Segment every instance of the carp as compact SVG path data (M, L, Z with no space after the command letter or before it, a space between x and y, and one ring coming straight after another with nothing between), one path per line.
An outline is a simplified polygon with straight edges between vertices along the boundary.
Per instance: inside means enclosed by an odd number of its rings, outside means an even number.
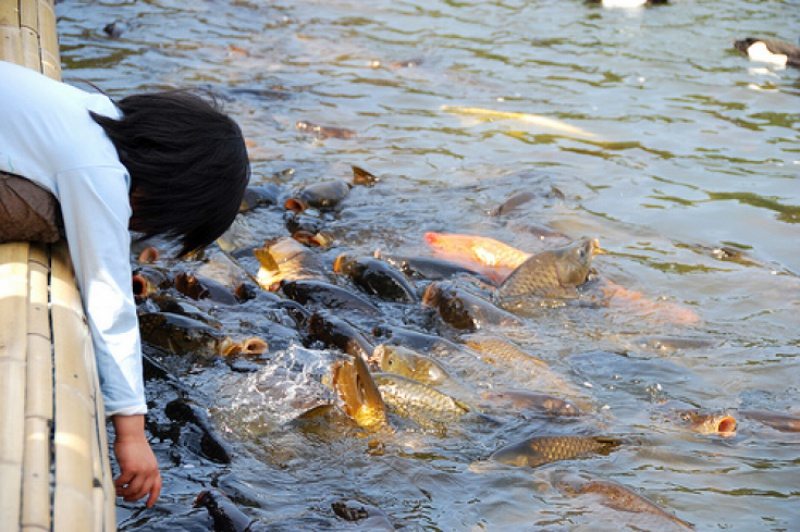
M503 391L487 391L482 394L483 399L503 403L517 409L537 411L549 416L558 417L575 417L583 415L583 412L574 404L566 400L546 394L532 392L521 390L505 390Z
M306 319L307 325L307 338L312 341L319 341L328 346L335 347L350 355L368 361L375 347L366 339L364 335L353 326L344 320L325 314L315 312Z
M735 435L737 423L734 417L726 413L708 413L697 410L687 410L679 413L680 419L688 425L689 429L700 434L710 435L715 434L724 437L730 437Z
M273 183L266 183L268 184L248 186L245 190L239 209L240 213L250 211L262 206L276 205L280 192L280 188Z
M620 441L615 438L600 436L564 435L557 436L535 436L497 450L490 456L491 460L510 465L519 466L537 467L544 464L556 461L589 456L595 454L607 455L620 445Z
M230 305L238 303L238 300L232 290L220 283L210 278L187 272L181 272L175 276L174 283L176 290L194 300L207 299L218 303Z
M800 432L800 416L783 413L755 410L743 410L738 412L743 416L757 421L779 431L786 432Z
M201 492L196 498L193 506L196 508L205 507L212 518L214 523L214 530L228 532L246 532L255 531L254 525L258 524L257 520L252 519L247 516L225 495L220 491L216 489L209 489Z
M336 209L349 194L352 185L342 180L337 179L328 181L319 182L306 187L296 194L286 199L284 203L284 208L297 213L302 212L310 208L322 210L331 210Z
M284 237L253 251L260 265L256 278L259 285L267 291L274 291L278 289L282 280L316 279L325 280L323 265L319 257L297 241L289 237Z
M372 315L381 315L380 309L362 297L343 288L323 281L305 279L307 280L283 280L280 284L280 289L287 297L304 305L310 304L320 306L327 309L348 309L355 310Z
M447 370L434 360L403 346L381 344L376 347L372 355L372 360L377 362L382 372L394 373L428 385L439 385L451 380Z
M373 378L379 389L384 400L391 410L401 416L410 419L423 427L443 430L446 424L457 420L472 410L466 404L427 385L396 374L380 372L373 374Z
M474 235L469 235L446 233L426 232L423 239L432 249L437 257L444 258L457 263L467 268L475 269L496 283L500 283L514 270L529 258L530 254L491 238Z
M497 289L497 298L504 303L521 297L534 296L545 298L568 298L577 296L576 288L587 280L593 255L604 253L597 239L584 238L569 246L541 252L530 257L511 273Z
M599 503L615 510L640 514L647 514L652 516L649 520L643 516L629 523L647 530L663 530L667 524L674 524L680 530L694 530L693 525L680 519L664 510L653 502L618 483L606 480L596 479L588 479L578 475L558 472L554 476L554 486L567 496L594 495L599 499Z
M435 308L444 322L458 329L471 331L475 331L488 324L505 326L512 325L518 325L522 322L518 317L496 306L489 301L447 281L433 282L425 289L422 300L423 305Z
M335 362L332 368L332 385L343 401L345 413L361 427L370 431L378 431L389 427L385 405L382 396L365 363L360 357L354 357L350 360Z
M306 121L297 121L296 126L297 130L309 133L319 139L333 138L342 139L348 139L352 138L356 135L355 131L340 127L326 126L320 125Z
M350 257L342 253L334 260L333 267L334 272L345 275L349 278L361 289L368 293L387 300L411 303L415 303L419 300L414 289L408 282L401 272L393 268L386 262L370 257Z
M389 255L376 251L374 255L376 259L384 260L408 276L414 278L430 280L441 280L460 275L467 275L473 277L491 286L495 283L476 269L467 267L455 262L443 259L430 257L414 257Z

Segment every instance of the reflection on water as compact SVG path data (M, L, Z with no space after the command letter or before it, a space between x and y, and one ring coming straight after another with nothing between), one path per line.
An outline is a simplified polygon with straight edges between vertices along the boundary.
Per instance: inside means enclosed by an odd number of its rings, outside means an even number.
M209 365L178 373L237 451L233 463L222 468L162 440L155 442L166 480L159 511L145 513L136 505L120 504L119 518L124 529L207 528L211 519L190 504L201 489L216 484L251 517L275 530L345 528L330 502L350 497L381 508L396 526L440 530L599 529L620 526L658 527L602 504L599 499L560 492L550 478L555 469L619 482L701 529L782 530L800 527L798 438L752 420L740 419L736 436L725 438L688 432L673 416L679 409L797 411L800 394L800 247L799 71L753 64L732 49L733 40L752 34L795 40L799 21L795 2L673 3L655 8L609 10L580 2L316 1L150 1L66 2L57 4L65 79L75 84L91 81L116 98L137 91L186 86L214 90L248 136L255 183L275 183L286 195L321 179L348 179L355 164L382 178L375 187L353 187L340 211L316 217L335 240L332 249L317 251L328 266L339 253L426 255L423 234L430 231L476 234L494 238L531 253L585 236L597 237L609 254L594 260L599 277L606 281L607 304L540 309L522 330L504 331L589 400L593 410L586 418L556 421L513 408L491 412L491 421L469 420L443 436L402 427L377 445L334 411L297 423L297 414L333 400L323 381L336 352L318 345L303 347L286 310L256 301L237 309L215 308L212 312L229 332L265 335L272 345L269 360L237 366ZM497 464L487 468L470 468L498 449L535 434L587 434L599 431L628 438L617 452L529 469ZM467 357L441 357L475 391L525 387L512 368L476 366ZM381 303L385 315L356 323L366 331L377 325L403 325L459 340L458 334L420 309ZM243 215L237 243L251 245L287 234L281 208L268 206ZM318 135L295 126L302 121L354 132L341 138ZM490 216L508 197L532 190L533 198L498 216ZM151 382L155 417L169 394ZM101 28L114 20L125 21L124 33L112 39ZM239 259L253 273L253 257Z

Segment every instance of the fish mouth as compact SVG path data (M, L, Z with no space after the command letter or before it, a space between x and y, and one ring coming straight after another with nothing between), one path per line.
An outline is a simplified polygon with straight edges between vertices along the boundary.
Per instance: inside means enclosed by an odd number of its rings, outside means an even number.
M437 305L439 301L440 297L440 288L434 283L432 283L426 287L423 293L422 300L422 304L426 306L433 307Z
M344 262L346 259L346 254L340 254L334 260L332 268L335 273L343 273Z
M344 403L344 412L360 426L368 430L378 430L388 425L385 405L380 392L370 374L365 362L359 357L355 357L351 360L336 362L332 369L333 376L332 381L333 386Z
M605 249L600 246L599 239L595 238L590 241L591 244L592 256L596 255L609 254L609 252Z
M297 197L289 197L284 203L284 208L298 214L308 209L309 207L308 203L302 199Z
M735 418L729 415L725 415L715 420L715 430L719 435L728 437L733 435L736 431L737 425Z

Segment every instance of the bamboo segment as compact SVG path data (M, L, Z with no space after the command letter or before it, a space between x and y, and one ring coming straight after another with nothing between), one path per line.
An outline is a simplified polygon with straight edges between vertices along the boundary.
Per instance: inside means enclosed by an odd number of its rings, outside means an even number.
M0 473L0 530L15 530L18 525L21 500L20 487L21 483L24 440L24 409L26 346L27 297L28 275L28 243L23 243L0 244L0 317L0 387L0 467Z
M39 28L38 19L38 0L19 0L19 10L20 14L19 16L20 20L19 25L24 28L28 28L36 32Z
M39 39L34 30L26 27L21 28L21 41L22 65L37 71L41 69L41 55L39 45Z
M18 3L14 0L7 0L0 3L0 26L7 25L17 27L20 25L20 16Z
M20 28L0 25L0 60L4 60L21 64L23 55L21 40L21 33Z
M35 417L30 417L25 420L25 456L23 466L23 481L21 526L26 527L50 530L50 451L51 425L48 420Z
M52 0L38 0L38 32L40 43L42 62L42 72L46 75L55 79L60 79L61 73L60 58L56 27L56 19Z
M53 348L57 354L55 362L55 455L56 483L53 504L53 518L58 530L91 530L95 512L101 510L94 507L94 477L92 463L92 448L95 417L95 399L92 393L87 367L87 355L92 355L90 338L80 310L80 300L64 242L54 245L51 251L52 273L50 289L51 311L53 322ZM88 510L82 513L82 517L76 521L76 507L84 507Z

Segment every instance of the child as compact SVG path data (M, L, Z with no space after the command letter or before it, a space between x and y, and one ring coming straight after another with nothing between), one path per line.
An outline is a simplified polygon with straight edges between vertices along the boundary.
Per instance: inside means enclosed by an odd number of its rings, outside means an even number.
M66 237L92 336L106 412L111 417L115 431L114 450L121 473L115 480L117 494L129 502L149 495L146 504L151 508L161 492L161 479L157 462L144 434L145 410L140 340L131 282L129 228L147 237L159 235L180 239L182 255L210 244L228 228L237 213L249 176L249 164L242 134L236 123L203 99L183 91L136 95L114 102L104 95L88 93L14 64L0 61L0 226L4 240L26 239L25 221L1 219L10 215L3 202L11 197L26 210L47 218L36 204L52 194L60 207L62 224L46 226L33 237L52 242L62 231Z

